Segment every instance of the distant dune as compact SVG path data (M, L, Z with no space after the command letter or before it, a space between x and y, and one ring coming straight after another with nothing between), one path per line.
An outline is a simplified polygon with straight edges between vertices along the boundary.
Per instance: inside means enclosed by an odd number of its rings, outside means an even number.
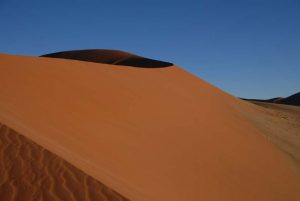
M148 68L134 68L108 64L42 57L31 57L7 55L0 55L0 122L22 135L50 152L46 158L52 157L51 152L86 174L89 175L117 193L133 201L283 201L295 201L300 199L300 180L292 164L284 154L269 141L260 125L264 118L256 105L238 99L228 94L174 65L164 68L156 68L154 64ZM74 182L74 187L62 190L60 185L53 184L49 189L57 188L60 192L75 191L82 180ZM7 178L1 185L16 184ZM13 178L9 170L1 176ZM11 137L6 143L14 144L15 137ZM11 162L10 168L16 168L17 163ZM72 184L72 178L65 178L67 183ZM20 196L27 197L20 189ZM31 162L41 164L37 159ZM55 172L51 175L59 174Z
M119 201L126 201L126 199L96 180L86 174L72 165L23 136L5 126L0 124L0 201L21 201L38 200L61 201L75 200L86 201L104 201L108 200Z
M298 93L297 93L286 98L276 101L276 103L291 105L295 105L300 106L300 92Z
M147 68L156 68L172 66L173 64L168 62L160 61L142 57L140 56L125 52L116 50L101 50L95 49L93 50L78 50L59 52L50 54L42 55L42 57L58 58L69 59L84 61L100 63L106 64L110 64L128 66L140 67Z
M295 94L285 98L279 97L274 98L270 99L246 99L242 98L243 100L254 101L262 102L273 103L282 104L291 105L300 106L300 92L299 92Z

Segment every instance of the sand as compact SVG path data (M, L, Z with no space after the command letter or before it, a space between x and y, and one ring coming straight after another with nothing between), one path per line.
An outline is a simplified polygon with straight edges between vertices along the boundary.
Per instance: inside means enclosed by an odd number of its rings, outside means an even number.
M274 144L290 159L299 175L300 175L300 107L280 104L269 103L257 102L252 102L261 107L256 107L256 111L257 110L253 116L251 116L251 120L255 122L257 126L267 138L271 142Z
M0 121L46 149L52 152L120 194L133 201L198 201L202 200L211 201L254 201L294 201L300 198L300 180L290 162L263 134L254 121L250 120L246 113L258 113L254 107L225 93L217 88L175 66L163 68L137 68L59 59L0 55Z
M109 200L114 201L126 201L126 199L115 192L98 181L87 175L72 165L23 136L4 125L0 125L0 201L30 201L34 200L55 201L68 201L72 200L89 201L105 201Z

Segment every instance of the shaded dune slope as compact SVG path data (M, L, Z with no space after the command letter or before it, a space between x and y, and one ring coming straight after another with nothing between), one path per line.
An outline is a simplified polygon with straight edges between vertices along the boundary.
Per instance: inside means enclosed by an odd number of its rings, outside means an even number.
M278 101L275 102L277 103L291 105L293 105L300 106L300 92L298 93L297 93L286 98L278 100Z
M140 56L121 51L115 50L101 50L96 49L94 50L80 50L66 51L49 54L43 55L41 57L59 58L76 60L92 62L98 63L109 64L138 67L149 68L158 68L172 66L173 64L168 62L160 61L142 57Z
M4 125L0 124L0 200L7 201L30 201L34 200L45 201L74 201L78 200L83 201L126 201L128 200L101 183L52 153L11 129Z
M64 159L130 200L135 201L218 201L294 201L300 198L300 181L290 163L276 147L269 142L245 114L255 113L255 105L242 101L231 96L176 66L165 68L125 68L121 66L48 58L0 55L0 121Z
M243 100L250 101L254 101L268 103L275 103L280 100L285 98L279 97L275 97L277 98L265 99L254 99L240 98Z
M280 97L269 99L247 99L241 98L244 100L251 101L264 102L269 103L273 103L289 105L300 106L300 92L297 93L285 98Z

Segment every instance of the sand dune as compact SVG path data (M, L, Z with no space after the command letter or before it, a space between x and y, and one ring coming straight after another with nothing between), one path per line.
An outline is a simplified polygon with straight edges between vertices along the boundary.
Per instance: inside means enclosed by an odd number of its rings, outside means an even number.
M299 175L300 175L300 107L287 105L277 104L272 103L252 102L262 107L256 107L256 112L251 117L253 121L257 123L258 128L262 130L264 135L274 144L281 150L285 153L288 158L292 161Z
M94 62L99 63L129 66L148 68L156 68L172 66L173 64L168 62L160 61L142 57L140 56L125 52L117 50L101 50L96 49L92 50L78 50L59 52L50 54L42 55L42 57L59 58L76 60Z
M137 68L60 59L0 55L0 121L57 155L122 195L133 201L198 201L202 200L211 201L221 200L226 201L294 201L300 198L300 180L287 158L268 141L248 114L259 114L255 105L236 99L176 66L165 68Z
M285 98L279 97L268 99L242 99L245 100L259 102L273 103L282 104L291 105L300 106L300 92L297 93L292 95Z
M299 92L295 94L283 99L276 101L276 103L291 105L295 105L300 106L300 92Z
M105 201L109 200L116 201L125 201L128 200L108 188L98 181L87 175L77 168L48 151L7 127L0 124L0 198L1 201L30 201L34 200L65 201L73 201L77 200L84 201Z

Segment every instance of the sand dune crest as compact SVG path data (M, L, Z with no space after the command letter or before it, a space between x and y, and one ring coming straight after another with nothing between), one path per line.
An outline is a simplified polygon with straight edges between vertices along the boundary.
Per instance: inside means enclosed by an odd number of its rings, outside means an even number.
M146 68L155 68L168 67L173 65L172 63L146 58L136 55L121 51L117 50L100 50L94 49L96 50L77 50L60 52L43 55L41 56L44 57L57 58L70 59L84 61L100 63L106 64L110 64L126 66L130 66Z

